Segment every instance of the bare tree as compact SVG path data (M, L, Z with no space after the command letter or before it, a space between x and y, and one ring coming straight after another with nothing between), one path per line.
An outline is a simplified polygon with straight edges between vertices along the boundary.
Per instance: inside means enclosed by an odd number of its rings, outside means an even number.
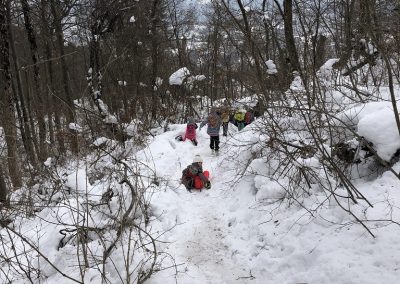
M35 98L37 100L35 103L36 119L38 120L39 136L39 157L41 161L45 161L47 157L46 130L45 114L44 109L44 93L42 88L41 81L40 72L38 63L39 59L37 42L35 32L32 24L30 12L30 8L27 0L21 0L21 4L24 17L25 27L27 33L29 44L32 62L34 84Z
M5 204L9 203L8 202L8 191L9 193L7 186L5 182L3 170L1 164L0 165L0 203ZM0 209L2 209L1 206Z
M62 84L63 88L64 96L66 100L66 112L67 122L75 122L75 109L72 96L70 89L69 78L68 79L69 74L64 45L64 36L62 26L62 22L64 17L69 14L69 12L73 7L75 1L64 1L62 7L61 1L51 0L50 1L51 12L53 17L58 51L62 74ZM75 135L72 133L71 145L71 149L73 153L78 153L78 143ZM58 118L56 122L59 132L61 129L60 122ZM60 141L60 146L61 152L64 152L63 145L63 141ZM52 99L55 101L61 101L58 99ZM62 140L62 134L60 138Z
M14 98L12 93L9 52L9 32L10 26L7 20L7 12L5 11L9 8L8 1L10 0L4 0L0 2L0 48L1 82L1 90L3 94L0 101L3 110L2 115L2 125L4 129L7 148L7 161L9 173L11 179L14 187L21 187L21 175L17 151L17 137L15 113ZM3 197L7 194L5 193Z

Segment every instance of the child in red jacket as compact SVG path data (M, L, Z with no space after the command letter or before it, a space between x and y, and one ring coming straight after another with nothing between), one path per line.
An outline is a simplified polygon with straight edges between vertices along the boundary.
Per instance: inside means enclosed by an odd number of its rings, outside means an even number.
M187 190L191 192L192 189L197 189L201 191L202 188L210 189L211 188L211 184L209 178L210 178L210 174L208 170L203 171L202 164L203 164L203 160L200 155L196 155L194 158L193 163L183 170L182 175L181 181L185 186Z
M187 139L191 141L196 147L197 145L196 134L196 130L198 127L193 118L189 118L188 121L186 128L186 131L183 137L182 136L182 141L184 141Z

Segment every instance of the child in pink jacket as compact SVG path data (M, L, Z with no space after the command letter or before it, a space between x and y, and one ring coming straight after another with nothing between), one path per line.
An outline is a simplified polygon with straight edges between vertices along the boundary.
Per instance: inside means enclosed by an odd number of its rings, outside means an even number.
M187 124L185 133L182 138L182 141L184 141L187 139L191 141L196 147L197 145L196 134L196 130L198 127L193 118L189 118Z

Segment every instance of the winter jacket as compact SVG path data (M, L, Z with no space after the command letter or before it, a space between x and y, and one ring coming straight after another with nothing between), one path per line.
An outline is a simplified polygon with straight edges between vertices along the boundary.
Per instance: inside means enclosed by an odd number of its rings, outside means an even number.
M230 115L229 110L224 110L220 113L222 113L221 116L222 122L224 123L228 123L230 119Z
M244 121L245 117L245 113L241 111L237 111L234 116L234 119L239 122L240 122Z
M193 188L193 181L195 176L199 176L203 182L207 182L209 181L208 179L203 173L202 165L200 163L194 162L182 171L182 177L181 181L185 186L188 189Z
M246 124L250 124L253 120L253 114L249 111L247 111L245 115L245 122Z
M221 125L221 121L222 123L220 116L215 112L209 115L206 120L205 120L201 123L200 128L202 128L205 124L209 125L207 127L207 134L211 136L219 136L220 129Z
M196 129L198 128L197 124L193 122L194 123L188 123L186 129L186 131L183 137L183 141L185 141L187 139L191 140L195 140L196 138Z

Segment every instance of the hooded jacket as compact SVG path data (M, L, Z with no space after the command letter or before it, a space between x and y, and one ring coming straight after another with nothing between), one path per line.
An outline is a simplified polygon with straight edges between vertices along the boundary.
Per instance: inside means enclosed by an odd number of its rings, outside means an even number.
M187 139L192 140L196 139L196 130L198 127L196 123L192 120L189 120L189 122L187 124L185 133L183 137L183 141L185 141Z
M189 189L189 188L193 187L193 180L195 176L199 176L203 182L207 182L209 181L208 179L203 173L202 165L201 164L197 162L194 162L186 168L182 173L183 175L181 181L185 186L185 187Z
M221 125L221 119L219 115L215 112L211 112L213 113L210 113L206 120L205 120L201 123L200 128L202 128L206 123L207 125L207 134L211 136L219 136L220 129ZM211 125L210 121L214 121L213 120L215 121L215 125Z

